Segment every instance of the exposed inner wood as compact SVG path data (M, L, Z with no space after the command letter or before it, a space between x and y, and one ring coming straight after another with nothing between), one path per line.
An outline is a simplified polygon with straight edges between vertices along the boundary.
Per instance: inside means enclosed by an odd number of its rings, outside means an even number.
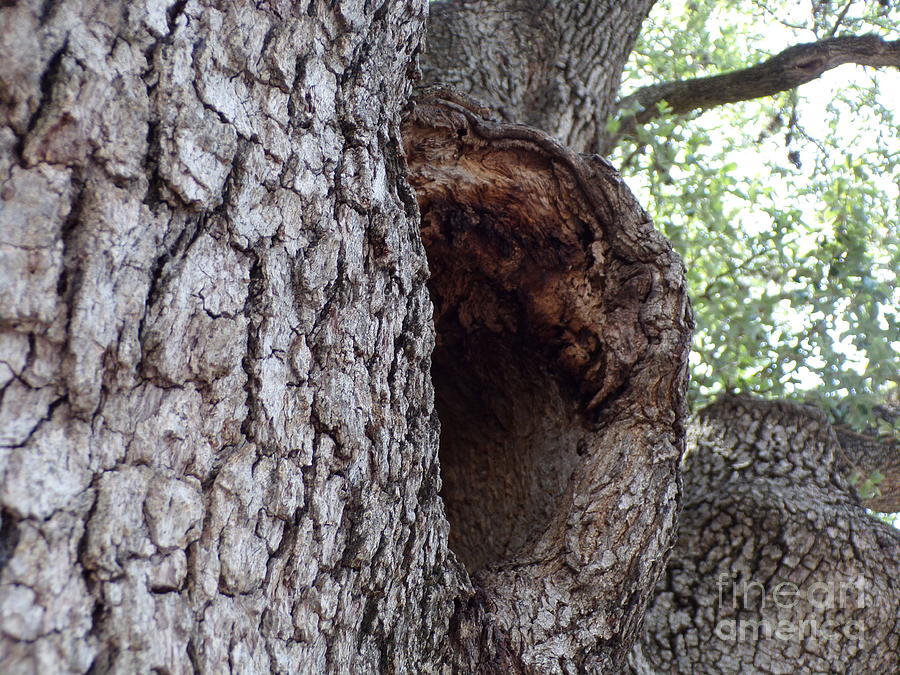
M606 313L621 306L621 297L608 304L606 292L608 269L617 269L598 223L599 212L579 186L579 177L564 160L527 139L484 139L457 106L425 108L432 127L408 125L403 136L411 167L410 177L422 214L422 234L429 258L437 337L433 369L437 406L442 425L441 460L444 498L451 526L451 546L471 572L511 558L546 530L582 451L583 455L602 403L624 381L629 361L641 350L643 336L625 319L609 334L615 339L631 332L630 352L612 349L600 329L609 322ZM630 290L645 293L639 275Z
M487 120L482 105L441 87L422 94L405 117L402 134L409 179L420 211L422 240L428 255L437 340L433 358L433 380L442 428L440 450L442 493L450 525L450 545L472 574L475 593L454 615L454 635L460 644L475 644L499 672L526 672L502 656L504 643L514 651L532 644L524 661L538 673L555 669L567 653L591 654L579 662L587 672L613 672L632 644L612 637L611 625L638 627L640 613L666 562L674 528L679 486L675 477L682 450L686 365L692 321L685 291L683 265L609 163L598 157L575 154L538 129Z

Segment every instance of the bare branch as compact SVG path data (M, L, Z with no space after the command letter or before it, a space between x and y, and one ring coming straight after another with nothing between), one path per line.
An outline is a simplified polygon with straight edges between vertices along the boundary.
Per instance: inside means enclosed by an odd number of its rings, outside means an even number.
M900 40L889 42L875 35L832 37L818 42L795 45L765 61L745 69L714 76L681 81L674 81L643 87L619 102L619 110L640 109L623 129L623 134L629 133L635 125L645 123L659 114L657 104L665 100L673 112L679 113L768 96L792 89L817 78L826 71L847 63L876 67L900 67Z
M848 0L848 1L838 16L829 34L829 38L834 38L846 15L852 5L854 0Z

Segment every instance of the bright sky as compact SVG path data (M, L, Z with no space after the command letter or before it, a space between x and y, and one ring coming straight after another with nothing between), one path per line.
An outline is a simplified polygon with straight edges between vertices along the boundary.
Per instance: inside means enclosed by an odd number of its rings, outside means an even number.
M836 90L855 84L866 87L875 76L881 91L900 91L900 71L877 71L848 64L827 72L819 79L802 86L799 91L798 119L805 131L815 138L827 138L833 135L822 112L833 99ZM841 119L841 145L848 148L873 148L881 145L888 148L889 152L900 154L900 134L885 134L879 122L872 117L871 110L864 108L854 113L849 111ZM746 148L734 153L734 161L748 178L770 176L770 171L761 159L767 155L756 148ZM839 344L847 358L845 366L863 373L868 360L852 345L849 333L851 326L839 319L834 330L835 336L845 335ZM897 176L872 174L869 179L879 191L897 201L900 197ZM815 222L818 217L816 211L817 205L811 197L796 200L808 223ZM814 370L803 368L800 373L801 387L805 389L818 387L822 382ZM748 210L744 225L748 232L758 232L770 226L767 219L754 218ZM776 317L797 329L801 325L797 309L786 304L781 316ZM880 101L900 118L900 96L890 97L882 95ZM804 234L799 243L813 250L816 246L818 232L812 231ZM832 161L843 161L843 157L832 152ZM773 145L780 143L780 138L775 138ZM812 360L810 366L817 367ZM829 227L822 224L823 230Z
M868 87L873 80L878 83L879 103L892 111L896 120L900 120L900 69L874 69L848 64L826 72L818 79L799 88L798 120L804 130L813 138L829 138L833 133L823 112L835 101L835 93L855 86ZM838 142L839 147L859 151L879 147L886 148L888 154L900 154L900 128L886 129L869 107L841 113ZM765 162L770 152L785 153L781 137L771 137L764 142L771 147L752 147L736 151L732 159L747 178L765 177L772 181L771 171ZM816 41L816 36L810 31L798 32L774 21L767 23L763 41L754 46L774 55L792 44ZM900 174L884 175L870 172L869 179L875 188L900 205ZM709 121L705 126L719 134L718 142L725 148L730 144L728 125L714 109L703 114ZM788 4L788 14L777 18L795 25L805 25L810 11L809 3ZM864 371L866 358L846 338L840 341L847 359L846 367ZM743 225L749 231L758 233L771 226L768 219L756 217L748 208ZM814 370L807 368L801 373L800 386L805 389L817 387L822 381ZM797 329L801 325L797 308L787 305L780 319ZM799 204L807 222L814 222L819 218L813 198ZM746 15L734 16L734 11L723 6L720 26L725 26L727 21L746 20ZM834 330L836 338L849 333L851 326L839 320ZM673 0L672 15L685 10L683 0ZM810 250L815 250L817 233L806 234ZM888 517L895 527L900 527L900 513ZM896 289L895 303L900 309L900 289ZM900 351L900 331L894 348ZM845 160L841 152L833 161ZM893 222L893 227L900 231L900 224ZM789 187L785 186L785 194L789 194Z

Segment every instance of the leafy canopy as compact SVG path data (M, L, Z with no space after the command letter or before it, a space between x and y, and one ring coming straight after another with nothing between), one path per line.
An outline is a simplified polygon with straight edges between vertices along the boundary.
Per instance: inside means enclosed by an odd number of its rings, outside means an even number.
M692 399L697 406L723 391L750 392L768 396L814 399L853 426L877 426L871 406L896 389L900 375L900 290L896 281L900 262L900 130L894 116L900 115L900 72L845 65L792 92L682 116L664 114L640 128L617 148L614 161L687 263L690 290L698 323L692 359ZM790 0L746 0L735 2L661 0L650 15L624 77L623 93L651 83L695 78L745 68L795 44L846 34L875 33L887 39L899 39L900 11L895 3L866 1L797 3Z

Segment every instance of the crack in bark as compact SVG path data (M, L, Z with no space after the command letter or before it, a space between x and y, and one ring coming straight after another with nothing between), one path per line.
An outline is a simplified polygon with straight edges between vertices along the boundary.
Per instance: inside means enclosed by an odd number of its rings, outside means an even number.
M18 449L26 447L34 437L47 422L51 420L56 409L60 406L68 402L68 394L65 394L55 399L50 403L46 412L27 433L25 437L21 442L13 444L6 444L0 445L0 448L14 449Z
M177 27L177 21L184 12L188 0L178 0L166 9L166 19L170 34L174 32Z
M18 544L20 536L18 524L18 518L14 515L12 511L4 507L0 507L0 573L1 573L13 555Z
M17 152L20 163L23 167L28 168L28 163L25 158L25 149L29 135L33 132L42 116L51 102L54 86L62 68L62 64L68 48L68 35L60 47L52 54L41 74L39 85L39 93L40 97L37 105L29 119L25 131L18 138Z
M256 442L256 432L254 428L259 415L258 406L258 399L261 383L255 367L260 358L259 333L260 310L258 306L264 290L265 281L259 254L251 249L246 252L252 259L249 274L249 280L246 298L243 311L247 321L247 351L241 362L247 380L245 385L247 412L245 419L241 422L241 434L250 442Z

